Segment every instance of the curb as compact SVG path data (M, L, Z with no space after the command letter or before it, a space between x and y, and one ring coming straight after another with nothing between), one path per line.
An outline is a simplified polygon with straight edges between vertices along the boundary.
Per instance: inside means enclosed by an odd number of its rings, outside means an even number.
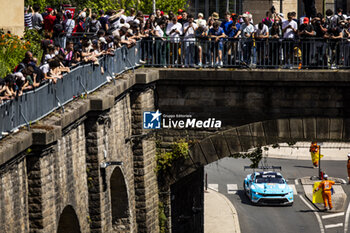
M220 193L213 189L209 188L207 188L213 191L224 200L229 207L232 213L234 224L234 232L237 233L241 233L240 228L238 216L237 212L235 208L229 199L224 195Z
M332 195L332 201L334 205L334 209L333 210L329 210L326 212L331 213L335 213L344 211L345 209L346 204L347 196L343 188L342 189L342 184L344 184L344 180L336 177L331 177L331 179L337 182L337 181L340 183L336 183L334 186L336 193L334 197ZM303 188L305 198L319 211L322 212L323 210L323 203L314 203L312 202L313 196L312 192L310 192L310 187L312 191L313 182L317 181L309 181L306 176L302 178L300 178L300 182ZM302 179L306 179L306 181L302 181Z

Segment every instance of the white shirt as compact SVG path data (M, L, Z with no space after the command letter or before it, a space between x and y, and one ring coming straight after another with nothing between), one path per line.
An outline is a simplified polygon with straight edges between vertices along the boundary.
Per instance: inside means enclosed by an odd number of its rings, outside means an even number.
M171 38L169 39L173 42L179 42L180 38L179 40L180 35L182 35L182 26L181 24L177 22L178 23L174 24L171 22L167 24L166 34ZM173 29L178 30L179 33L175 32L173 32L171 33L172 30L175 30Z
M48 63L45 64L41 66L40 67L40 68L44 74L46 74L50 71L50 67Z
M204 19L197 19L193 21L198 25L206 26L206 20Z
M68 37L69 36L70 36L73 31L73 30L75 26L75 21L72 19L67 19L66 24L63 26L65 26L64 30L66 31Z
M55 54L46 54L44 58L44 61L45 63L49 60L55 57Z
M261 31L258 26L260 25L256 24L255 27L255 31L257 35L263 35L267 36L266 35L269 30L267 26L268 25L263 24L263 28Z
M135 16L128 16L127 15L126 20L125 22L129 22L134 20Z
M292 25L290 26L296 30L297 30L297 23L293 20L290 21L290 22L287 20L283 20L282 23L282 29L284 29L290 25ZM291 39L295 38L295 34L291 28L288 28L285 32L283 36L283 38L291 38Z
M240 29L242 33L241 34L243 38L248 38L245 34L247 33L251 35L255 30L254 26L252 24L246 25L248 24L244 23L242 24Z
M158 24L155 29L155 31L157 31L160 38L163 38L164 36L164 32L160 27Z
M185 34L185 31L189 26L190 25L189 22L186 22L183 27L183 31L185 40L188 41L195 41L195 31L198 27L197 24L193 22L192 25L194 27L190 27Z

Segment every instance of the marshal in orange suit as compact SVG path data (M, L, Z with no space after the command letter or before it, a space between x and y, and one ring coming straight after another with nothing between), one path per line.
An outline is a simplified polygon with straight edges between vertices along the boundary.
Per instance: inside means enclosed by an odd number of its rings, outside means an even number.
M329 209L331 210L333 207L331 199L331 193L332 185L336 184L335 183L334 181L330 180L328 180L328 175L326 174L324 174L324 179L320 184L316 190L313 192L315 192L321 188L322 190L322 195L323 197L325 210L327 210L327 207L329 203Z

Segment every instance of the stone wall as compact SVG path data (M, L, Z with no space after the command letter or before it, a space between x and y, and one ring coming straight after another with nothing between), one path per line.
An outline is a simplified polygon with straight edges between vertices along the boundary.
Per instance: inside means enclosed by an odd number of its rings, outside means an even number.
M118 100L112 108L105 111L91 113L85 122L88 154L87 158L88 168L88 181L90 197L89 196L91 219L92 220L91 227L93 232L110 232L112 228L116 232L136 232L135 203L133 164L133 157L130 143L124 140L131 137L131 112L129 95L128 94L123 98ZM100 168L100 163L109 161L122 161L123 165L120 167L125 180L128 198L122 202L128 202L127 218L123 220L123 224L119 224L112 222L111 207L111 185L109 181L114 170L115 166L108 167L102 170Z
M133 119L132 123L133 127L132 130L135 137L132 141L133 142L134 160L135 187L136 199L136 216L139 232L159 232L158 215L158 190L157 179L155 171L156 166L155 153L155 143L154 139L148 140L147 134L151 132L148 130L144 130L142 125L143 119L143 111L154 111L154 93L152 89L149 89L142 93L137 92L133 94L132 111ZM142 139L143 135L145 135L146 139Z
M0 0L0 4L1 6L5 6L7 7L2 7L0 11L0 29L4 29L5 32L10 31L15 34L21 36L23 35L24 27L24 1L20 0L21 1L18 1Z
M31 221L30 228L30 232L55 232L58 227L60 217L63 210L67 205L71 205L75 211L79 221L81 231L86 232L90 232L89 223L88 200L87 183L85 153L86 155L84 125L81 123L76 125L54 143L47 146L33 146L32 151L27 157L28 184L29 196L28 202L29 204L29 217Z
M1 167L0 178L0 227L1 231L6 232L29 232L28 200L28 191L27 187L28 185L26 167L26 160L19 154L20 159L16 161L5 167Z
M158 232L158 187L155 169L156 165L155 134L165 148L178 139L182 138L193 139L197 144L189 150L191 159L176 162L172 168L168 187L160 187L163 202L170 207L171 201L170 185L180 181L175 192L180 192L182 184L187 187L186 179L180 180L205 165L233 152L245 151L254 146L276 142L317 137L329 140L349 141L350 98L349 89L350 78L347 71L330 72L326 71L238 71L226 70L162 69L158 71L144 70L118 78L115 83L103 87L85 99L77 99L64 106L64 112L60 109L31 126L30 131L24 128L0 141L0 228L8 232L55 232L59 226L66 230L67 222L61 226L60 220L72 215L76 220L74 226L84 232ZM142 129L142 113L145 111L159 109L162 114L183 113L204 120L210 116L223 121L222 129L171 129L154 131ZM113 165L103 168L104 162L123 162L122 166ZM170 217L171 209L164 210Z

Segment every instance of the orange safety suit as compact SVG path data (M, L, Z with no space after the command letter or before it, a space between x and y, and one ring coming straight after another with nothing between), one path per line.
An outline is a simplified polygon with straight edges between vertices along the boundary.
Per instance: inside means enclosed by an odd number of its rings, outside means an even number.
M319 159L319 145L318 147L317 142L313 142L312 144L311 142L310 150L312 162L315 167L318 167Z
M323 195L324 205L326 209L327 207L327 203L328 203L331 210L333 207L331 199L331 191L332 185L336 184L335 183L334 181L328 180L323 180L320 184L317 189L323 188L322 189L322 197Z
M350 159L348 159L347 165L348 177L350 183Z

